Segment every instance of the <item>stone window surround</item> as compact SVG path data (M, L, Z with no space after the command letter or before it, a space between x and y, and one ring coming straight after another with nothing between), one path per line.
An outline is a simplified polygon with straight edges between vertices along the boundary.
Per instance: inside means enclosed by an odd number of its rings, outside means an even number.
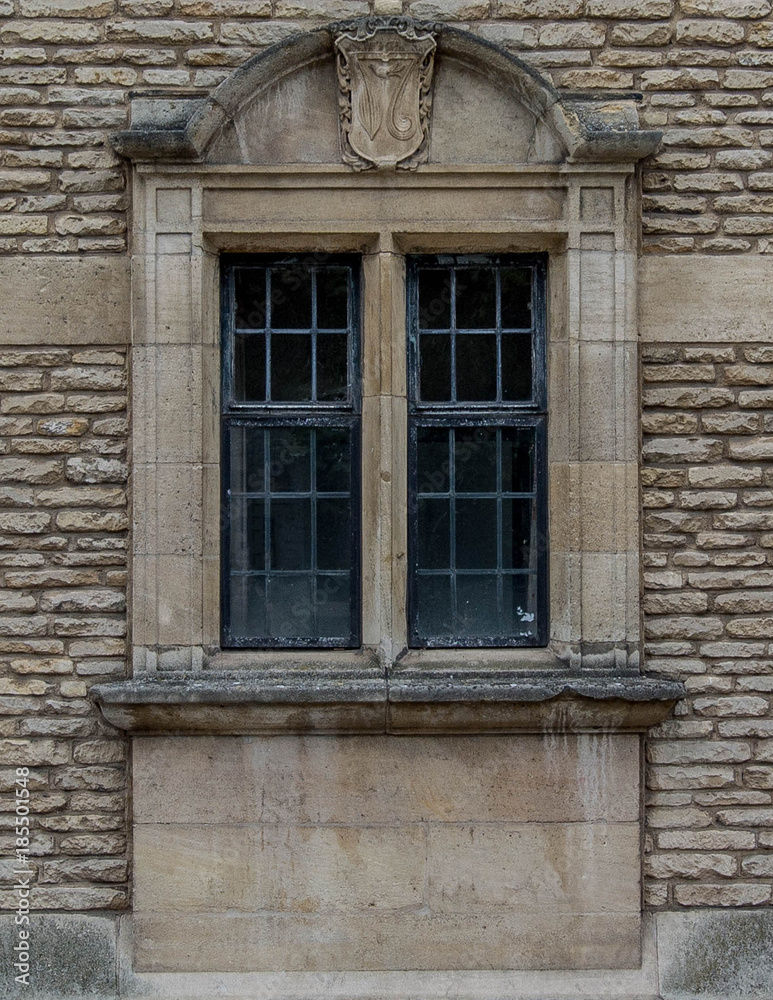
M559 724L566 728L644 728L666 714L681 690L679 685L652 681L639 674L638 375L636 300L638 189L636 170L644 133L617 129L614 156L607 145L594 163L585 147L580 163L421 167L417 172L352 171L341 165L247 166L181 162L180 142L155 144L171 162L150 162L147 127L116 140L133 157L133 485L134 539L131 616L134 681L97 688L95 694L109 720L139 732L391 731L508 731ZM219 253L224 252L310 252L360 253L363 258L363 649L355 653L219 650L219 365ZM547 649L405 651L406 445L405 254L544 252L548 253L548 431L550 545L550 639Z

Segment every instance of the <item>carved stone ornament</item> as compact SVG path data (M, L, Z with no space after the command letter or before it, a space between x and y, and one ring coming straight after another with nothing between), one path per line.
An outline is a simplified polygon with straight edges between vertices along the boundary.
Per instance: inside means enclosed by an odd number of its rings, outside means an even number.
M402 18L369 18L333 26L339 88L339 113L343 161L358 170L377 168L397 168L414 169L427 159L432 77L436 45L435 26Z

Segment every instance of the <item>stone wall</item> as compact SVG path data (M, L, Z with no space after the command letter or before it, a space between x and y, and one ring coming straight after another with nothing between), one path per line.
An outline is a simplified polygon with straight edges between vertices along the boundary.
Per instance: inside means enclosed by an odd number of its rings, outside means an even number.
M370 10L449 20L510 48L563 87L605 93L641 88L644 124L665 130L663 151L644 169L643 249L652 253L763 254L773 249L773 11L770 0L531 0L415 2L329 0L0 0L0 252L9 255L123 254L126 249L126 170L106 144L106 134L126 126L129 91L204 95L254 53L296 31ZM645 605L650 670L685 678L691 696L649 742L647 902L651 908L766 905L773 897L773 866L763 852L773 846L773 726L770 708L773 662L773 420L767 412L773 387L773 350L767 346L689 345L690 325L685 322L685 345L645 348ZM87 699L88 684L125 673L124 579L126 556L124 351L83 347L4 349L0 355L0 689L0 769L4 810L11 810L14 766L32 766L37 909L122 908L127 900L124 743L103 725ZM0 846L11 847L11 816L0 823ZM0 903L12 905L12 893L2 889Z
M770 712L773 687L773 420L773 346L698 345L643 348L644 464L642 471L644 518L644 605L649 671L684 679L689 696L677 706L677 716L651 732L647 751L649 802L647 813L646 899L650 906L755 906L772 902L773 874L773 719Z
M664 130L664 149L644 171L644 247L653 252L766 253L773 245L773 23L771 0L479 0L372 0L174 0L0 0L0 252L51 253L124 250L126 226L125 170L103 141L106 133L126 126L128 91L149 90L171 94L204 95L253 54L295 32L371 10L452 21L511 49L563 88L601 93L642 90L644 124Z
M103 722L87 696L90 684L125 674L126 494L126 351L80 348L0 349L0 695L0 785L3 817L0 821L0 906L13 909L18 897L12 889L14 863L7 857L15 848L15 767L30 767L31 855L35 866L33 906L36 910L80 910L124 907L127 901L126 804L125 741Z

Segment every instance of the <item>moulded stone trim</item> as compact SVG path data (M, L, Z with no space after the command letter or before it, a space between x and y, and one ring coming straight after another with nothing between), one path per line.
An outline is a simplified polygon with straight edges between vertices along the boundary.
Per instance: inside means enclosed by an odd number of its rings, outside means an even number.
M438 54L476 68L485 67L486 75L527 107L537 120L544 120L563 147L569 162L635 162L657 150L662 132L640 129L634 95L599 98L585 94L564 98L545 77L503 47L446 24L431 25L438 39ZM110 139L118 154L137 161L168 160L201 160L222 128L236 117L243 106L285 76L333 57L332 38L343 26L335 23L311 32L295 34L261 52L237 68L203 103L178 102L180 113L187 104L187 121L170 111L168 98L158 102L158 115L151 113L151 101L143 100L142 125L138 120L131 130L115 133ZM389 24L389 18L367 18L362 24ZM395 18L402 24L427 25L409 18Z

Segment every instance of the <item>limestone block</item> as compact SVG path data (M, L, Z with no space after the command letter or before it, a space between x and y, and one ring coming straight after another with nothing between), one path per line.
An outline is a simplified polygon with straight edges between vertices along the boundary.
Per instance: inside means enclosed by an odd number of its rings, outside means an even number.
M191 236L186 234L165 234L157 236L156 279L156 298L155 341L159 343L189 343L191 339L192 302L191 283ZM172 209L162 208L165 213Z
M642 340L646 342L678 342L684 339L686 329L690 330L690 340L708 342L767 342L773 340L773 279L773 260L767 257L715 257L692 255L688 257L644 257L639 266L640 328ZM744 288L744 308L739 310L734 290L739 287Z
M29 258L3 257L0 261L0 276L5 292L0 301L0 321L5 344L110 343L126 343L129 337L128 268L124 258L96 256L90 257ZM83 290L87 286L92 294L84 297Z
M580 406L581 412L579 433L580 437L580 451L579 456L581 461L611 461L618 457L616 453L616 394L609 389L616 383L616 348L610 344L592 342L579 344L579 380L581 388Z
M621 642L635 634L635 630L628 622L627 579L632 575L627 562L635 557L616 552L586 552L581 556L583 641L588 642L612 641Z
M611 252L597 251L584 251L580 256L580 335L583 340L614 340L616 332L615 327L615 256ZM609 241L610 249L614 239L610 236L602 238Z
M195 556L173 555L158 556L157 565L158 593L157 606L159 644L171 646L196 646L202 643L203 611L202 567L201 559Z
M140 913L193 911L206 912L238 911L251 913L261 911L307 913L399 910L406 907L420 908L424 898L426 835L423 826L387 827L208 826L144 824L135 827L135 907Z
M188 915L170 920L168 915L138 915L135 919L135 966L138 971L172 972L285 970L326 971L354 969L363 970L548 969L637 968L640 961L639 918L618 914L592 915L551 915L535 914L438 915L365 913L340 918L332 929L328 915L236 915L224 921L221 915Z
M534 824L503 824L478 826L457 824L430 824L428 844L428 898L430 910L448 913L474 913L491 910L529 912L616 912L633 915L639 909L639 824Z
M292 193L293 216L309 226L334 221L338 227L360 222L389 219L397 223L450 222L449 215L458 226L458 212L451 212L447 197L442 190L390 187L384 186L374 191L364 188L330 189L322 200L316 192L297 190ZM477 224L497 222L513 222L526 219L553 220L561 218L563 207L563 194L555 190L522 189L515 186L489 190L478 188L465 192L465 216ZM215 224L234 224L250 218L260 219L263 227L270 231L280 223L287 224L287 192L267 187L263 190L227 190L207 189L204 194L204 213Z
M158 347L155 352L156 374L156 434L154 456L157 462L200 462L202 445L201 424L202 373L201 352L191 348L169 344Z
M398 737L138 738L134 745L134 797L136 822L347 824L412 824L422 822L636 821L638 817L638 736L506 736L495 739L460 737Z
M540 161L555 162L561 158L560 145L542 121L537 121L526 107L517 103L484 76L440 55L436 62L434 109L430 135L430 163L504 163ZM517 25L493 25L483 32L484 38L492 32L507 33L506 40L518 32L514 40L517 47L534 47L537 42L535 29L524 29ZM535 33L533 39L523 35L524 30Z

